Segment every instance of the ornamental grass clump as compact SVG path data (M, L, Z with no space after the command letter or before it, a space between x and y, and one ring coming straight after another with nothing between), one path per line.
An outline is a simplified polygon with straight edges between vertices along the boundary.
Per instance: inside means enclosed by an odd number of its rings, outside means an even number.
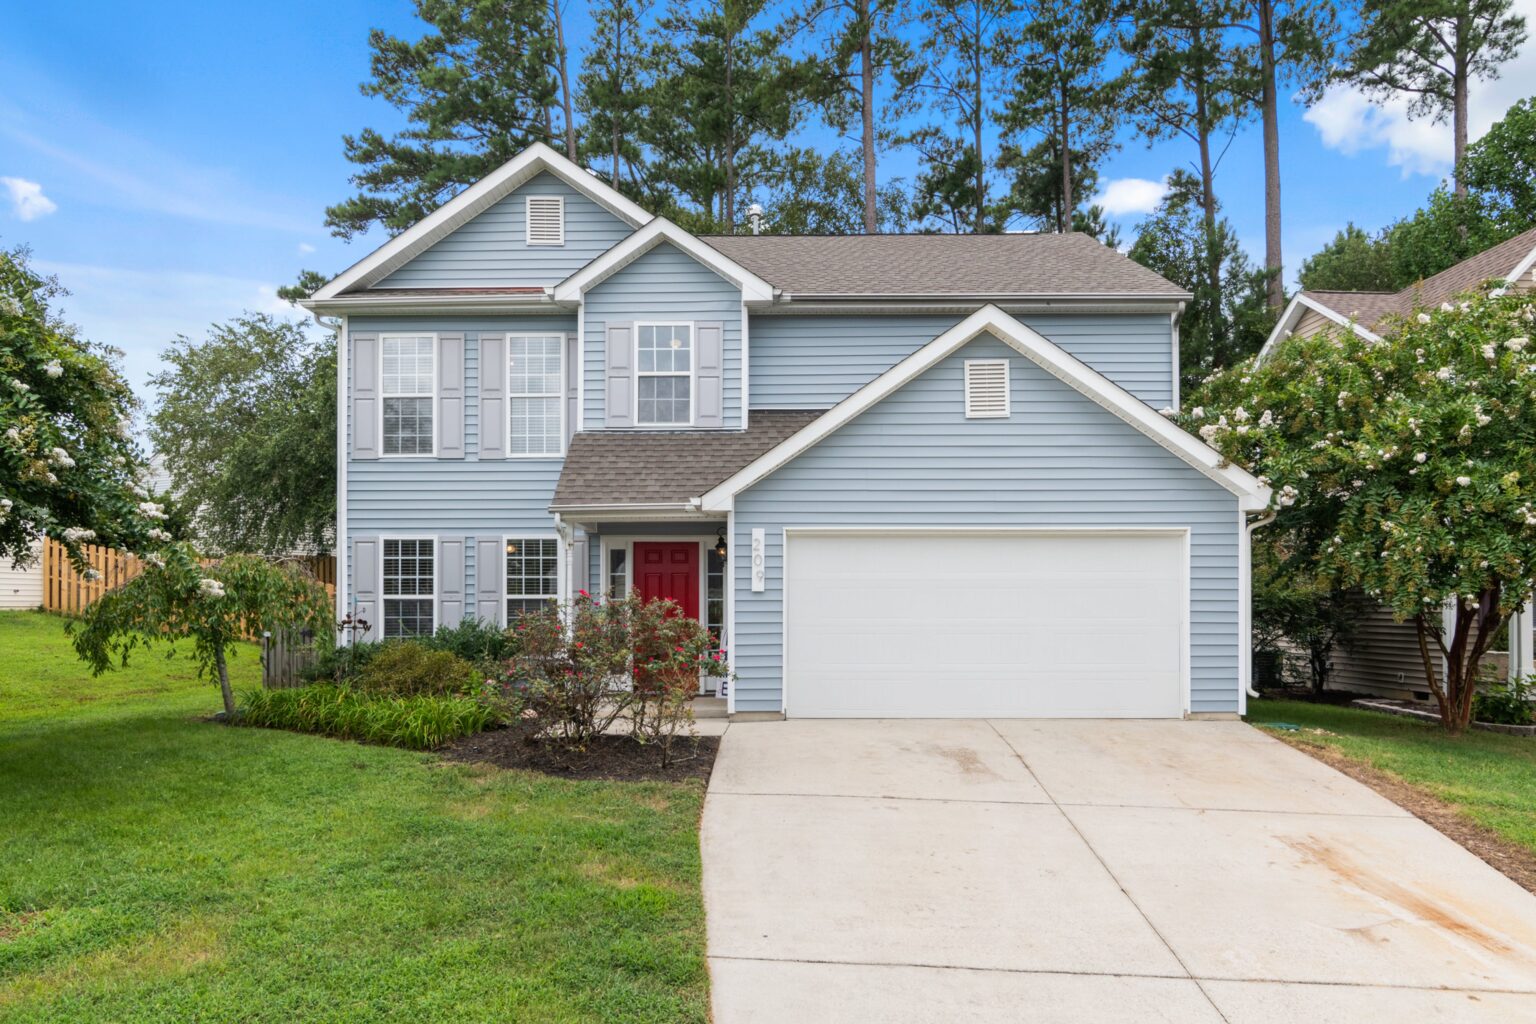
M1231 461L1250 469L1273 488L1275 522L1265 530L1283 565L1341 590L1356 588L1416 627L1423 664L1447 731L1458 733L1470 722L1480 663L1503 625L1536 587L1536 346L1536 295L1501 294L1490 289L1378 326L1386 341L1370 341L1345 328L1285 341L1262 363L1251 361L1210 378L1181 422Z
M387 696L334 685L318 685L284 690L251 689L240 693L241 724L284 729L411 749L434 749L453 739L483 731L496 723L495 712L486 704L470 697L435 694Z

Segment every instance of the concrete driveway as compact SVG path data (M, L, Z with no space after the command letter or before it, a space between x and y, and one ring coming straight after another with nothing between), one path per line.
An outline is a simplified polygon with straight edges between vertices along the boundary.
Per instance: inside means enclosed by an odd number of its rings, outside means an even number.
M1238 722L1052 721L793 721L729 726L710 786L701 830L715 1022L1179 1022L1536 1021L1536 898L1422 822L1353 780Z

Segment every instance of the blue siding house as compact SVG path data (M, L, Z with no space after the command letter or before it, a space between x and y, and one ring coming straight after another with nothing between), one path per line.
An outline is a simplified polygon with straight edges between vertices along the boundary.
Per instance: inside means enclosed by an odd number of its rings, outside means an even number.
M650 214L553 150L536 145L337 277L305 304L340 321L339 610L368 620L373 637L408 636L473 618L499 623L582 590L672 599L712 630L733 671L720 685L732 715L831 717L1168 717L1240 714L1247 694L1249 526L1269 507L1269 489L1168 420L1177 399L1177 329L1187 293L1085 235L697 236Z

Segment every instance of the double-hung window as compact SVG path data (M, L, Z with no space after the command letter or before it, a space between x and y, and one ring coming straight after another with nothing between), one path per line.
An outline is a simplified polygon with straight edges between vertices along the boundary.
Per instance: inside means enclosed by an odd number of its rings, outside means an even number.
M559 593L559 541L552 537L508 537L505 544L506 596L507 622L512 622L518 614L538 610L557 600Z
M693 328L690 323L676 324L643 324L636 327L636 347L637 424L649 426L691 425L692 421Z
M430 635L435 628L435 542L431 539L383 539L383 636L388 638Z
M507 338L509 365L508 403L510 410L510 454L514 456L560 455L563 445L562 401L564 337L559 335L514 336Z
M434 336L387 336L382 337L382 420L383 455L431 455L434 451L435 342Z

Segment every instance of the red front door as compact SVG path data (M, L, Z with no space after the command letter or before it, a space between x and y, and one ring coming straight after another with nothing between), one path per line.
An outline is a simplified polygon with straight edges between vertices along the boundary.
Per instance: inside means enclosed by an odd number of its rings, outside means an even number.
M699 545L697 541L675 542L637 542L633 544L635 586L639 594L647 600L669 599L675 602L688 617L697 619L699 615Z

